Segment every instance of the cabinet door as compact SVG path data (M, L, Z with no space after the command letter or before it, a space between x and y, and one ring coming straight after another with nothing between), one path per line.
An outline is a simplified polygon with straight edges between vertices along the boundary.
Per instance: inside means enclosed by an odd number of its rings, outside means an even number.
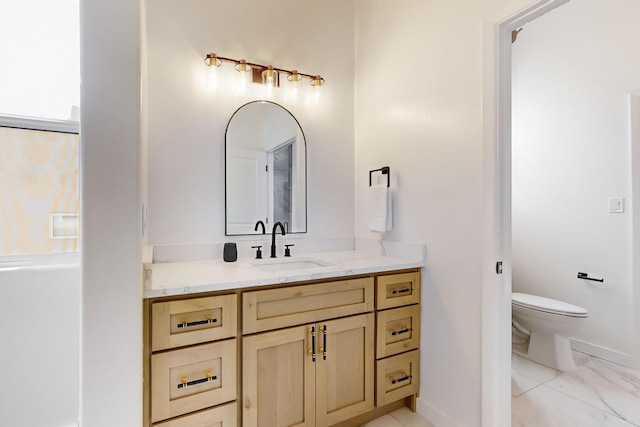
M316 413L318 426L329 426L367 412L374 409L374 315L370 314L353 316L336 320L319 323L317 370L317 382L316 395L317 409Z
M313 341L312 330L315 326L302 326L263 333L243 338L243 427L314 426L315 397L315 367L312 359Z

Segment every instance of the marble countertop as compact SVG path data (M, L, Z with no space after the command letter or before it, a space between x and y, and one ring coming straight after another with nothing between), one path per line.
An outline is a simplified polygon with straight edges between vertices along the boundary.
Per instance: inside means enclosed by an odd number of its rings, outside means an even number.
M252 258L242 258L234 262L225 262L221 260L209 260L144 264L144 288L143 297L148 298L204 292L287 283L373 273L421 267L425 266L424 260L383 255L353 250L355 251L320 252L284 258L256 260ZM264 271L262 266L258 268L253 264L294 263L306 263L312 262L322 264L317 267L298 269L288 269L284 264L274 267L280 271Z

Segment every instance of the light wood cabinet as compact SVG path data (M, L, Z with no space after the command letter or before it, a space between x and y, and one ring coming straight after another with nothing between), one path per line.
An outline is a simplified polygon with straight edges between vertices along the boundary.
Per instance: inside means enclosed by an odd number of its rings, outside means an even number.
M381 310L396 307L419 303L420 299L420 273L417 271L413 272L378 276L376 286L376 309Z
M282 426L329 426L367 412L374 408L374 314L370 313L263 333L243 338L243 426L277 427Z
M419 347L420 333L420 275L418 271L404 273L376 276L376 394L375 401L376 407L382 407L400 399L413 396L413 405L419 391L420 361Z
M376 357L381 358L418 348L420 336L420 306L417 304L409 306L396 308L388 310L378 311L376 314L377 321L376 326Z
M374 279L370 277L296 286L275 289L247 292L243 294L243 332L246 334L328 319L364 312L373 311L374 305Z
M190 295L148 299L144 303L145 328L144 337L144 427L269 427L296 426L304 427L357 426L406 404L415 410L415 399L419 390L420 272L416 269L397 272L373 274L275 286L258 287Z
M259 334L243 338L243 426L315 426L315 402L313 398L315 391L315 365L309 352L312 348L312 333L307 331L310 327L303 325Z
M153 303L152 308L152 351L156 351L179 347L237 336L237 295L222 295L208 297Z
M318 351L316 369L316 426L329 426L365 413L374 408L374 314L370 313L324 322L318 325Z
M236 339L222 341L151 355L151 394L152 422L156 422L180 415L234 400L236 396Z
M236 294L228 294L192 298L161 300L146 300L144 306L145 320L144 371L145 377L144 400L144 425L168 427L196 426L211 427L237 427L238 416L237 405L228 405L237 398L238 330L238 298Z
M404 397L418 393L419 389L419 350L416 350L376 361L377 376L376 383L376 406L382 406Z

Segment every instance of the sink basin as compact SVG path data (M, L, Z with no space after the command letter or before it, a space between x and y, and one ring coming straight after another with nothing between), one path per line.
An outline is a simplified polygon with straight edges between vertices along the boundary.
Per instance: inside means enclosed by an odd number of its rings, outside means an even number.
M256 269L267 272L291 271L300 270L319 268L332 266L332 264L326 263L318 260L306 258L278 258L274 259L269 259L255 260L249 263Z

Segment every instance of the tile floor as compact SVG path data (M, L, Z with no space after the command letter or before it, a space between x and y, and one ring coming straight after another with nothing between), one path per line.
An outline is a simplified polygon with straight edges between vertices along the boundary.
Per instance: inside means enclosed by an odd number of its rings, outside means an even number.
M407 407L399 409L365 424L363 427L434 427L432 424L418 414L410 411Z
M512 355L512 427L563 427L567 426L592 427L631 427L640 426L640 372L576 352L575 355L578 368L575 372L561 372L538 364L516 355Z

